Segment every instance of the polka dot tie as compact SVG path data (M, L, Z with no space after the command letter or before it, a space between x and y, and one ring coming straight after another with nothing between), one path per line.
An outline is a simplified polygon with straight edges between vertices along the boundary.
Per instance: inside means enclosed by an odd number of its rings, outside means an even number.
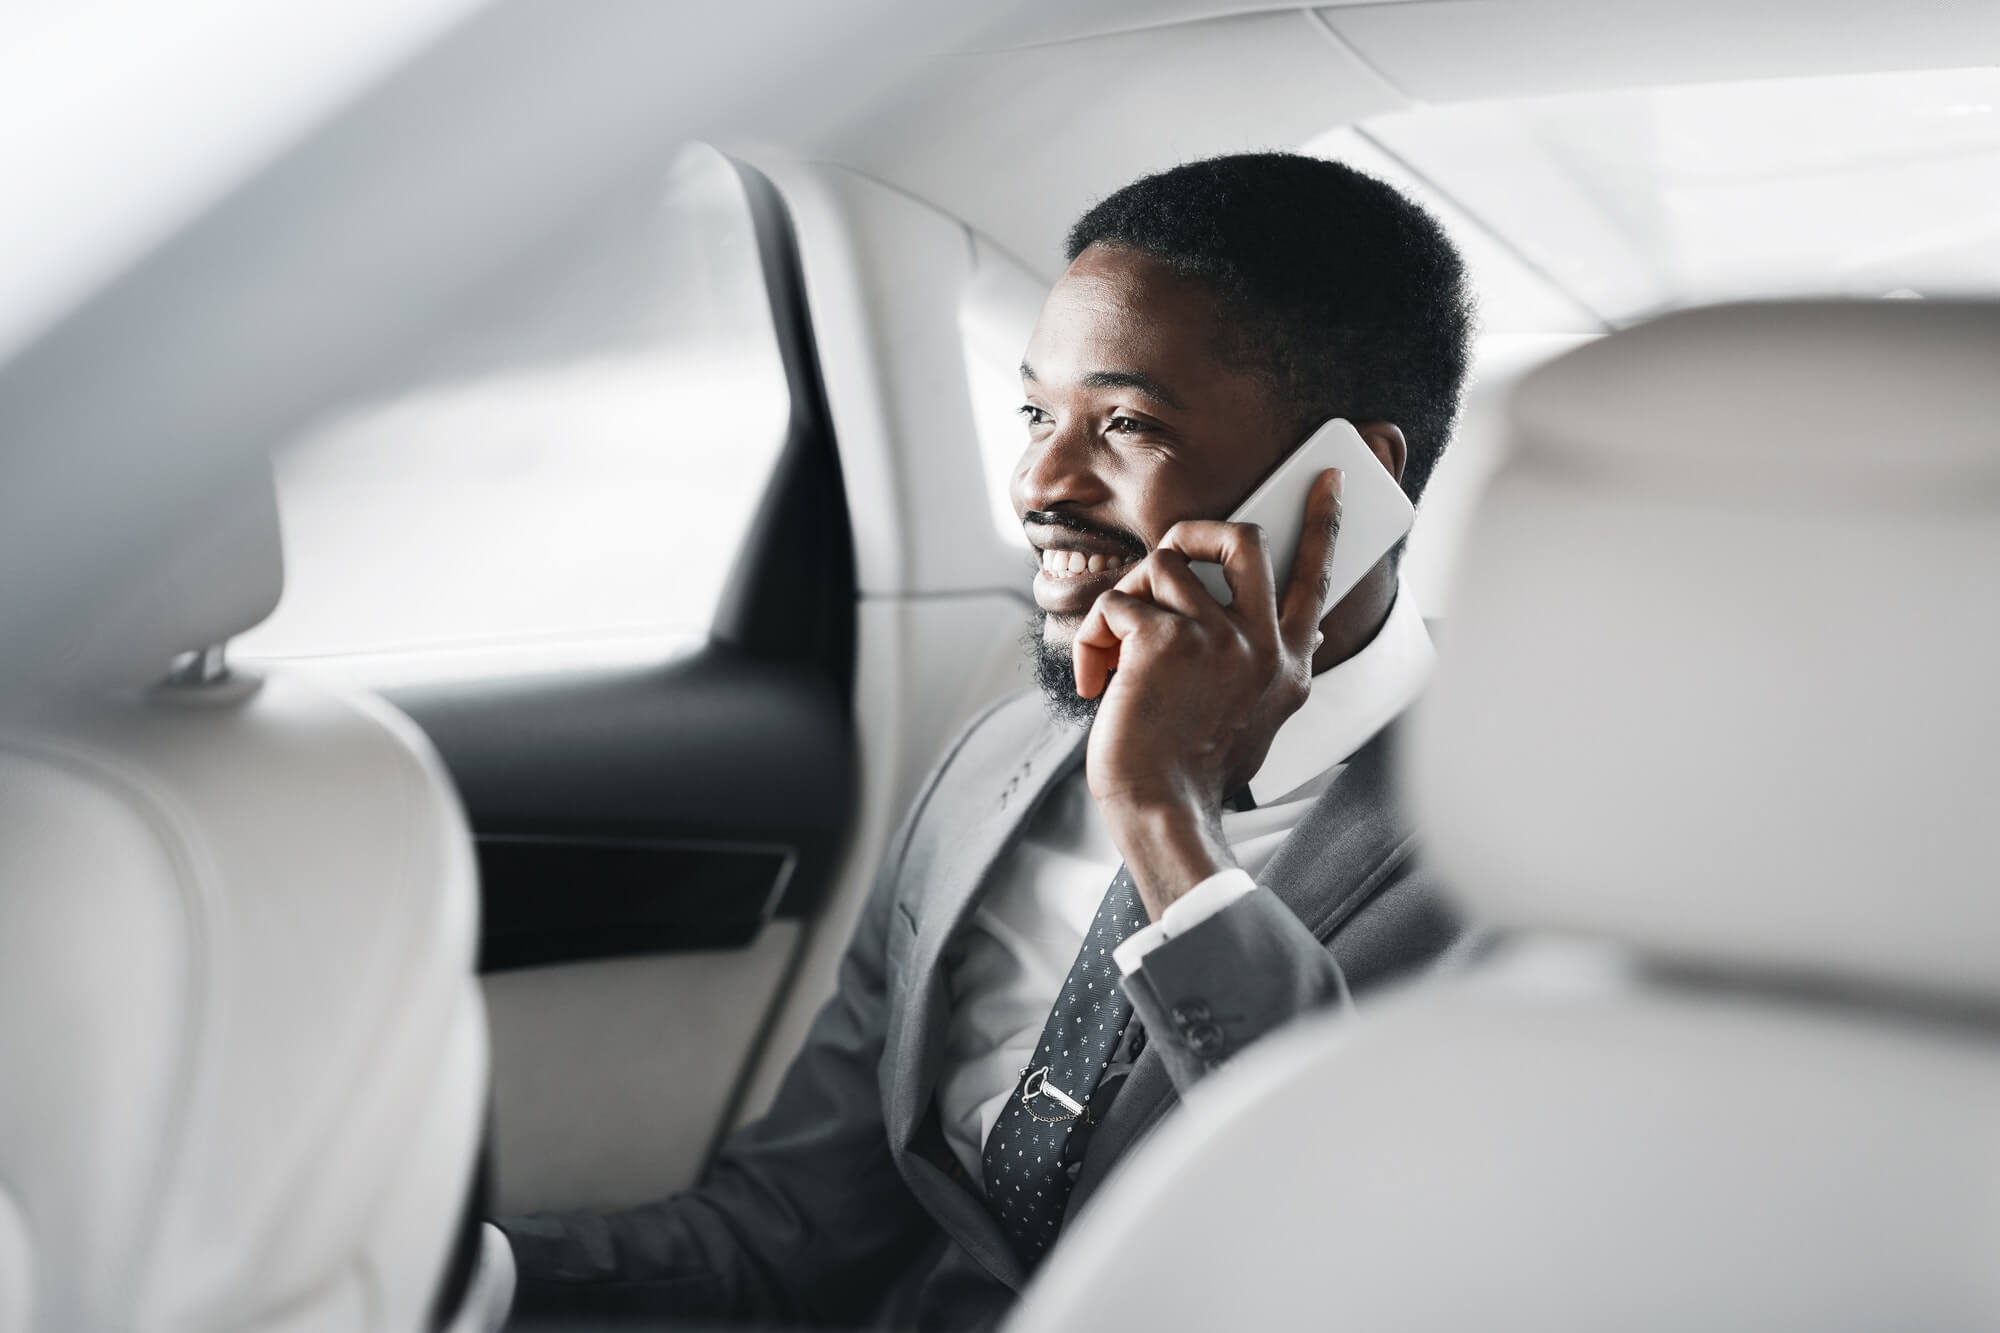
M1119 981L1112 950L1149 921L1129 871L1121 866L1105 895L1045 1025L1039 1045L985 1143L982 1171L988 1202L1023 1262L1033 1270L1059 1230L1072 1184L1063 1152L1117 1046L1132 1012Z

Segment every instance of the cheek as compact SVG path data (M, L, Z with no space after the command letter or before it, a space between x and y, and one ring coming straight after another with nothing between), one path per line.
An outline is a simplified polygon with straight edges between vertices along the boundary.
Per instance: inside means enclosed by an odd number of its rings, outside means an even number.
M1222 489L1213 478L1197 474L1194 468L1168 464L1135 476L1128 502L1137 529L1151 547L1155 546L1176 523L1186 519L1223 517L1215 508L1215 497Z

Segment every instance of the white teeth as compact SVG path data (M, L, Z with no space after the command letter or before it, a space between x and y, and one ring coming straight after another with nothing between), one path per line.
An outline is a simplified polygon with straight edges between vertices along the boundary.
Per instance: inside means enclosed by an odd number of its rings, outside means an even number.
M1066 578L1081 574L1094 574L1122 569L1134 563L1135 557L1124 555L1087 554L1077 551L1046 549L1041 552L1040 565L1043 572L1054 578Z

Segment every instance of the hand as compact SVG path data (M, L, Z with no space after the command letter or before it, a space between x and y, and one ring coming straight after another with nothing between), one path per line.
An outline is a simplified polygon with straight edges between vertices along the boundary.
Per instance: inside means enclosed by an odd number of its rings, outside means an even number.
M1186 521L1172 527L1150 556L1095 601L1074 638L1075 685L1084 698L1102 696L1085 760L1090 789L1154 918L1195 884L1233 863L1219 829L1222 801L1257 772L1281 723L1302 705L1310 691L1311 661L1319 643L1340 520L1341 473L1332 468L1317 478L1309 495L1304 533L1281 601L1274 593L1272 572L1260 527L1217 521ZM1227 608L1218 603L1187 567L1191 558L1221 563L1234 600Z

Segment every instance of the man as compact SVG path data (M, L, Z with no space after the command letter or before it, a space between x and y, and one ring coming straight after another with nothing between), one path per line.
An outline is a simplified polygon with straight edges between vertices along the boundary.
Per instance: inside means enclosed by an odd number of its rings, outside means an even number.
M1415 499L1447 441L1466 367L1470 306L1460 259L1433 220L1388 187L1336 164L1271 153L1192 163L1127 186L1080 219L1022 364L1028 444L1012 484L1014 505L1040 555L1032 649L1044 693L998 704L956 741L891 846L828 1003L766 1116L733 1138L700 1188L632 1211L502 1220L520 1272L520 1309L675 1312L698 1318L953 1329L991 1325L1115 1163L1209 1070L1294 1015L1435 962L1459 932L1416 868L1385 779L1385 728L1423 686L1431 645L1390 555L1332 609L1321 605L1338 531L1340 474L1318 479L1295 568L1273 574L1256 529L1220 522L1324 419L1345 416ZM1234 595L1224 609L1189 572L1190 559L1221 562Z

